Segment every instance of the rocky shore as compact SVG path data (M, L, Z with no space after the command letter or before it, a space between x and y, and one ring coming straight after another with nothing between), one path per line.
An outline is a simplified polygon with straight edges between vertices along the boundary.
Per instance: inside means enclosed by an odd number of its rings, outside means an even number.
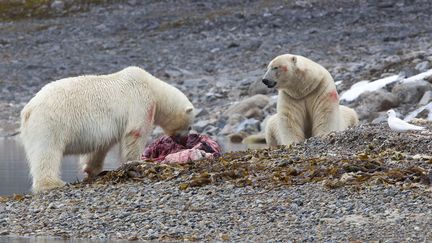
M330 134L324 138L312 138L303 143L285 147L229 153L215 160L203 160L183 165L164 165L140 161L130 162L117 170L104 172L94 182L72 183L63 188L36 195L18 195L0 198L0 235L15 236L104 239L157 240L286 241L362 241L381 240L386 242L403 241L427 241L432 239L431 230L432 196L431 189L432 177L431 134L432 122L423 123L430 131L400 134L392 131L384 125L364 125L339 133Z
M275 91L266 88L260 81L268 62L278 54L289 53L304 55L327 68L338 84L340 94L356 82L367 80L371 81L384 77L399 74L403 77L409 77L431 68L432 45L429 41L432 37L431 16L428 10L432 7L428 0L406 1L333 1L329 5L325 0L295 1L282 4L278 1L251 1L244 3L229 1L219 1L212 3L202 3L190 1L110 1L106 1L101 5L94 4L68 11L69 1L54 1L64 3L64 9L56 10L55 6L45 6L46 16L40 14L35 17L4 20L0 22L0 114L0 137L13 133L19 128L19 112L23 106L42 86L51 81L69 76L111 73L131 65L138 65L160 78L179 87L201 111L198 117L196 126L198 131L217 136L232 132L229 126L234 123L236 131L241 122L250 127L243 131L248 134L259 131L259 123L269 114L273 112L275 103L270 103L264 110L229 119L224 113L231 105L256 94L273 95ZM378 112L390 107L397 107L405 115L416 106L424 92L417 92L412 99L385 98L389 93L372 94L372 98L364 97L348 105L358 110L363 121L371 121L379 116ZM384 96L386 103L382 105L373 101L380 101ZM420 91L428 91L424 86ZM392 86L385 89L391 92ZM198 14L190 15L191 11Z
M340 133L333 133L323 138L312 138L303 143L274 149L249 150L228 153L215 160L203 160L184 165L162 165L146 162L132 161L116 170L104 172L95 181L72 183L63 188L36 195L13 195L0 198L0 240L21 236L89 239L239 241L350 241L419 242L432 240L432 153L431 121L432 79L428 76L409 84L400 81L432 69L432 27L431 2L427 0L405 1L320 1L249 1L245 4L234 1L197 2L193 1L95 1L89 5L73 8L69 0L37 6L36 11L28 14L0 15L0 96L0 137L17 132L19 112L25 103L44 85L53 80L76 75L114 72L130 65L137 65L183 90L200 111L194 126L195 131L217 137L227 137L238 143L244 136L261 132L265 117L275 112L275 91L265 88L260 81L268 62L278 54L291 53L303 55L323 65L334 77L341 95L355 83L376 80L397 75L398 81L364 93L354 100L341 102L357 110L361 119L361 125ZM393 107L400 116L427 127L427 131L398 134L390 130L385 122L385 111ZM156 129L152 137L157 137L161 131Z

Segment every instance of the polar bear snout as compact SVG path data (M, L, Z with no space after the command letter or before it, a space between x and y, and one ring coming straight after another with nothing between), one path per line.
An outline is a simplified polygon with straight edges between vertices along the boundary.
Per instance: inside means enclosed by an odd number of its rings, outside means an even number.
M263 80L262 78L262 82L269 88L272 88L276 86L277 82L269 79L264 78Z

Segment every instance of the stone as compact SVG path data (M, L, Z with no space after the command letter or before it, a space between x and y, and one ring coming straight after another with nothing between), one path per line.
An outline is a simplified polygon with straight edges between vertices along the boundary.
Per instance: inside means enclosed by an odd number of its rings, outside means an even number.
M225 124L220 133L223 135L234 133L235 127L246 119L247 118L240 114L234 114L230 116L229 115L227 123Z
M248 91L248 93L250 96L258 94L267 94L271 92L273 90L271 89L270 89L262 83L262 78L259 78L251 84L250 85Z
M245 134L243 133L235 133L228 135L228 137L231 143L241 143L245 137Z
M415 69L419 71L420 72L425 72L430 69L430 63L428 61L424 61L419 63L415 66Z
M376 113L378 114L378 117L374 118L376 119L373 119L371 123L374 124L378 124L387 122L387 113L385 112Z
M413 103L418 103L426 91L431 90L432 90L432 85L428 82L423 80L419 80L419 81L400 83L397 84L393 87L392 92L394 94L398 97L400 103L404 103L404 104L408 103L412 104Z
M195 110L196 112L195 116L196 114L196 118L197 117L208 115L209 113L207 109L200 108L196 108ZM195 103L197 103L196 101Z
M393 56L389 56L385 58L384 59L383 61L388 64L393 63L398 63L402 61L400 60L402 60L400 56L396 55L391 55Z
M360 120L366 120L371 121L377 117L377 112L386 111L392 108L399 106L399 101L397 96L383 89L378 90L369 92L362 93L353 105L358 114Z
M241 123L236 126L234 131L237 133L244 132L250 134L256 133L259 132L260 128L260 123L262 123L258 120L253 118L249 118L241 122Z
M235 114L248 115L247 119L248 118L253 118L251 117L258 118L263 113L259 112L256 112L256 109L261 110L269 104L270 100L270 98L265 95L259 94L252 96L232 105L224 112L224 116L230 117L231 116Z
M193 125L193 129L199 133L203 132L206 127L213 124L214 122L215 121L207 120L200 120L196 122Z
M423 106L424 105L428 104L432 99L432 91L430 90L429 90L425 92L419 102L419 105Z
M52 10L53 9L59 11L60 11L64 10L65 6L65 5L64 1L56 0L52 2L50 6Z

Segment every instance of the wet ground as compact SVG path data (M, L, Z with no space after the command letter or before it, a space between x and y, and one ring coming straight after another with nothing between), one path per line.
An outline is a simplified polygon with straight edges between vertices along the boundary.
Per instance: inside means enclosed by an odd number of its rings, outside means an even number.
M29 170L25 156L24 150L18 139L14 138L0 138L0 176L1 180L0 185L0 196L7 195L29 193L31 186L31 179L29 175ZM81 169L78 162L78 156L68 156L63 159L61 168L62 174L62 179L68 182L74 182L82 180L84 176L84 174ZM104 169L109 170L115 169L120 165L118 157L118 148L114 148L108 155L105 161Z

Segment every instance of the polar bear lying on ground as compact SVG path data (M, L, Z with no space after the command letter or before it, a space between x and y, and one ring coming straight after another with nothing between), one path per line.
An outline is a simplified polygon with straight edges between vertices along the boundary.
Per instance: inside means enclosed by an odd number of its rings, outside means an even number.
M92 75L67 78L52 82L43 87L29 102L23 109L21 113L21 136L30 166L30 172L33 178L32 188L34 192L46 190L65 185L60 178L60 165L63 156L69 154L81 154L80 161L89 177L95 176L102 170L104 159L108 151L115 143L120 142L122 162L139 159L142 151L154 125L161 126L167 136L181 136L187 134L194 119L194 107L185 95L178 89L160 80L138 67L129 67L113 74L96 76Z
M341 131L351 126L358 124L357 114L353 109L339 105L339 97L332 77L328 71L323 67L307 58L297 55L285 54L277 57L271 61L265 74L262 81L268 88L278 88L277 114L271 116L267 122L265 134L268 146L285 145L303 141L307 138L314 136L321 136L327 134L332 131Z

